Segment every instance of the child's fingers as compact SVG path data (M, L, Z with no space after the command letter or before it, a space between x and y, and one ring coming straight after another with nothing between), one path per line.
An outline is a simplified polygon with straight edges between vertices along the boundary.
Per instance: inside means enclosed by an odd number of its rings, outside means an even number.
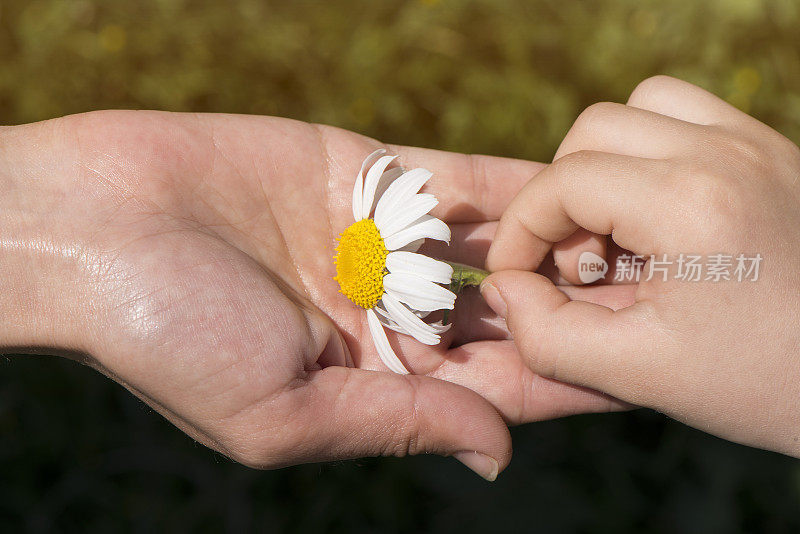
M486 222L484 223L467 223L450 225L452 235L450 243L432 240L427 240L419 252L438 260L456 262L479 268L485 268L487 255L495 235L498 222ZM578 275L578 260L583 252L591 252L605 259L607 238L578 228L575 233L564 240L553 245L553 254L558 266L554 266L551 261L546 265L541 265L538 271L558 283L559 278L573 284L583 284Z
M492 311L481 296L477 288L465 288L458 296L454 310L450 312L448 320L453 326L443 337L448 346L458 346L477 341L506 340L510 338L505 321Z
M606 236L596 234L580 228L564 240L553 244L552 248L554 263L563 279L572 284L581 284L595 282L585 275L590 273L584 273L584 279L581 278L580 266L581 258L585 253L589 253L606 261L607 249L607 240Z
M520 353L531 369L537 374L558 380L600 390L621 399L639 404L642 399L640 391L650 378L659 376L660 368L665 363L651 357L662 340L657 326L647 312L646 303L639 303L618 312L604 306L583 301L572 300L548 280L534 273L519 271L505 271L492 274L484 283L481 289L486 300L498 314L506 317L509 330ZM618 289L624 286L607 286ZM643 352L650 354L641 358Z
M702 126L650 111L616 103L602 102L593 105L582 112L562 142L554 158L556 160L567 154L581 150L608 152L623 155L655 159L668 158L687 151L702 141L707 132Z
M466 289L458 297L455 310L450 314L450 320L453 324L452 328L444 337L449 341L451 346L458 346L477 341L500 340L506 340L510 337L505 320L497 315L480 295L477 289ZM600 305L616 310L630 306L635 303L635 294L637 287L634 283L623 285L565 286L556 286L573 300L579 300Z
M628 409L630 405L600 392L564 383L540 376L528 368L524 350L518 350L513 341L485 341L489 339L504 339L509 335L504 320L491 311L481 297L469 293L458 298L454 326L454 342L459 345L444 353L444 360L428 375L462 385L480 394L495 406L509 423L517 424L581 413L613 411ZM589 287L561 287L569 296L616 309L631 305L634 300L635 286L593 286ZM476 315L478 309L485 310L480 317ZM547 303L535 302L537 307ZM520 291L528 291L524 286Z
M557 286L559 290L566 294L572 300L577 300L600 305L616 311L631 306L636 302L635 298L638 284L605 284L607 285L583 286Z
M649 78L643 81L635 88L627 102L628 106L650 111L678 119L702 125L731 124L745 120L753 122L754 119L708 91L687 82L674 78L662 75Z
M664 227L655 227L669 207L665 201L665 188L670 170L667 162L611 154L582 151L568 155L556 161L532 179L511 203L501 220L487 258L487 267L493 271L507 269L534 270L541 262L553 244L568 237L579 227L601 235L611 234L620 246L638 253L651 253L659 238L665 231Z

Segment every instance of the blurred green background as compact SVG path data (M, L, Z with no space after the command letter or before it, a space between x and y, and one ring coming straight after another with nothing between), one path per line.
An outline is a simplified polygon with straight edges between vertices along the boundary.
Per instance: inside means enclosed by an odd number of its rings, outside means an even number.
M624 101L638 81L660 72L698 83L800 142L800 4L795 0L618 1L536 0L395 1L131 0L0 0L0 124L16 124L100 108L145 108L277 115L341 126L393 143L548 160L580 110L598 100ZM445 532L526 531L551 532L797 532L800 527L800 462L723 442L649 412L579 417L515 428L515 459L495 484L485 483L448 458L375 459L256 472L234 464L190 440L120 388L86 368L60 359L11 356L2 360L0 388L0 524L5 531L108 531Z

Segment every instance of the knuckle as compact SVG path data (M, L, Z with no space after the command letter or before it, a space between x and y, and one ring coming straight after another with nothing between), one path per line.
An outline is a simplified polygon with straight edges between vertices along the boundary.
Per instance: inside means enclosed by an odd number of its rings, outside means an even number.
M701 174L696 177L694 193L698 201L698 205L702 207L705 206L718 214L719 209L729 204L731 197L731 190L732 182L726 178L717 174L710 174Z
M471 190L474 198L480 199L482 201L491 197L488 190L487 172L485 158L481 156L472 154L467 156L469 163L469 175L471 178Z
M619 111L620 104L609 102L598 102L587 107L577 118L572 128L572 132L581 133L589 133L595 130L608 120L608 118Z
M384 442L380 448L380 454L386 456L401 457L423 453L435 452L425 438L422 428L419 406L419 391L417 386L411 379L406 379L406 394L411 398L401 404L410 407L407 412L394 427L394 431L388 433Z
M747 136L724 130L714 135L707 137L705 142L707 150L711 153L723 154L729 166L733 169L748 169L751 173L754 167L763 167L768 161L767 155L762 145L757 141Z
M550 166L546 174L542 173L542 178L547 177L554 182L558 194L563 194L568 193L570 189L577 186L581 176L586 176L586 169L596 166L598 156L598 152L587 150L579 150L565 155L554 161Z
M658 98L659 96L670 90L674 83L674 79L665 75L657 75L645 79L638 84L631 93L628 104L642 104Z
M796 166L800 166L796 164L800 161L800 147L789 139L781 135L779 145L782 151L786 156L788 160L795 162Z
M741 183L735 179L702 167L694 166L682 168L674 183L675 196L678 200L679 210L691 216L686 221L696 226L710 236L723 237L729 229L736 226L736 221L743 215L744 203Z
M551 171L561 177L570 176L575 170L593 162L596 158L596 152L588 150L578 150L563 156L556 160L550 165Z
M760 143L753 139L747 136L735 135L730 138L728 142L740 161L749 164L755 164L760 165L765 163L766 152Z
M613 116L619 112L620 104L608 102L598 102L584 109L577 117L558 149L557 155L573 153L581 149L589 140L595 136L597 131L603 129Z
M524 323L509 324L513 338L520 353L526 361L527 366L537 374L549 378L553 378L557 367L556 363L557 355L546 348L554 345L545 342L543 331L532 322L522 322Z
M707 209L715 213L719 211L716 209L725 203L724 180L714 174L704 173L697 173L692 176L684 180L684 187L689 199L695 207L703 210Z
M790 169L788 178L793 182L797 180L796 169L800 168L800 147L784 136L776 132L777 138L774 144L773 157L773 167L777 166L775 175L785 175L788 169Z
M427 450L421 444L418 433L412 433L402 428L398 433L396 439L388 440L380 450L380 455L385 456L400 457L411 456L422 453L431 452Z
M727 128L713 127L713 135L708 135L702 145L702 153L706 154L709 165L714 166L720 174L731 177L733 182L762 182L780 174L779 170L790 157L791 152L785 150L786 145L776 143L771 139L760 138L753 135L748 135Z

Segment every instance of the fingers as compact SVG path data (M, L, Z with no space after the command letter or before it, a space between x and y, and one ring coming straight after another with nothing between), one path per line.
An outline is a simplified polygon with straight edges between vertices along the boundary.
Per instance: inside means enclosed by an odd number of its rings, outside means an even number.
M554 158L556 160L567 154L581 150L591 150L645 158L667 158L685 152L703 140L707 133L704 127L655 112L615 103L601 102L588 107L577 119L561 144Z
M442 342L454 347L478 341L509 340L510 336L505 320L494 312L479 294L477 288L468 288L458 295L455 309L449 316L454 327L444 335ZM572 300L579 300L596 304L617 310L634 305L637 284L619 285L567 286L556 286Z
M512 341L485 341L489 339L506 339L508 335L504 321L491 312L483 299L467 293L459 296L454 314L454 343L461 344L443 354L444 361L427 371L427 375L462 385L478 393L485 398L512 424L517 424L581 413L613 411L630 408L628 404L596 391L563 383L537 375L528 367ZM561 287L572 297L617 309L634 304L635 285L621 286ZM479 308L483 313L477 315Z
M626 284L622 285L604 285L588 286L584 287L580 286L558 286L559 290L572 300L577 300L600 305L615 311L634 305L635 303L636 292L638 288L637 284Z
M505 317L511 334L523 358L534 372L543 376L599 390L618 398L634 402L638 399L637 388L646 383L649 373L657 373L662 364L639 354L657 354L657 343L662 340L646 303L639 303L617 312L603 306L583 301L572 301L548 280L534 273L515 271L493 273L484 283L481 289L486 300L498 314ZM623 286L608 287L612 290Z
M572 284L583 284L579 270L579 262L582 255L587 252L595 255L605 260L607 255L606 237L589 232L579 228L569 237L553 245L552 249L554 262L561 276L568 282Z
M433 172L434 176L425 186L424 192L434 194L441 203L430 213L448 223L466 223L498 220L508 204L530 178L540 171L546 165L540 163L504 158L480 155L468 155L413 147L388 146L390 152L398 154L400 164L406 168L423 167Z
M629 405L602 393L584 388L563 383L537 375L526 366L512 341L480 341L451 349L446 356L446 360L428 375L461 385L474 391L490 402L510 424L520 424L582 413L596 413L628 409Z
M486 479L492 480L507 466L511 456L510 435L502 418L488 402L475 393L463 387L427 377L412 376L337 367L331 367L310 374L305 384L284 394L275 407L286 420L288 438L278 445L282 453L281 464L374 456L401 456L426 453L454 456Z
M456 262L479 268L485 268L487 255L495 235L498 222L486 222L484 223L468 223L451 225L452 238L449 244L439 241L427 240L419 252L442 261ZM580 229L564 241L554 244L553 253L558 259L559 267L566 271L567 277L557 271L551 257L547 258L537 271L549 277L556 283L581 283L577 273L579 256L586 251L592 252L603 258L607 255L607 240L605 236L600 236Z
M638 254L648 253L661 244L662 237L671 235L664 223L675 217L662 217L669 213L663 199L671 184L668 164L663 161L592 152L577 152L559 159L532 179L511 203L501 219L487 257L487 268L492 271L508 269L533 270L539 265L553 243L566 239L579 227L597 234L611 234L619 245ZM662 225L656 228L656 222Z
M449 321L454 326L443 336L443 342L448 346L456 346L477 341L506 340L510 338L505 322L489 307L481 296L477 288L465 288L459 293L454 310L449 315Z
M751 117L737 109L715 95L697 86L678 79L662 75L649 78L640 83L633 91L626 105L681 120L703 125L728 124L745 120L754 121Z
M692 152L707 142L709 125L733 125L747 121L750 125L758 123L717 97L693 85L669 77L656 77L643 81L633 93L627 105L601 103L590 107L579 117L557 152L554 164L538 174L510 205L498 229L496 242L491 247L487 262L490 270L507 269L531 270L538 265L552 244L568 237L579 227L596 233L613 232L616 243L636 253L650 253L660 244L679 240L680 218L664 205L679 198L678 175L681 171L675 157ZM568 245L566 257L554 246L554 258L563 269L562 276L573 283L579 283L571 267L582 250ZM675 180L666 180L670 164L677 169ZM641 158L637 161L614 158L612 154ZM657 220L661 226L657 234L653 226ZM584 234L577 234L575 240L579 242ZM702 184L687 186L702 188Z

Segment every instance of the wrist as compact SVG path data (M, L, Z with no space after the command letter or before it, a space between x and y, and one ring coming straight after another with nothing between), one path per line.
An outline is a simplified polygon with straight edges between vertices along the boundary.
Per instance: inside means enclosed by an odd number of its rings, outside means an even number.
M27 352L71 350L85 350L82 334L86 325L79 324L84 311L85 298L82 282L85 278L85 271L80 264L88 261L67 214L75 209L64 209L72 204L66 174L70 164L64 162L54 142L56 121L29 125L0 128L0 278L3 282L3 289L0 293L0 315L5 319L0 326L0 352Z

